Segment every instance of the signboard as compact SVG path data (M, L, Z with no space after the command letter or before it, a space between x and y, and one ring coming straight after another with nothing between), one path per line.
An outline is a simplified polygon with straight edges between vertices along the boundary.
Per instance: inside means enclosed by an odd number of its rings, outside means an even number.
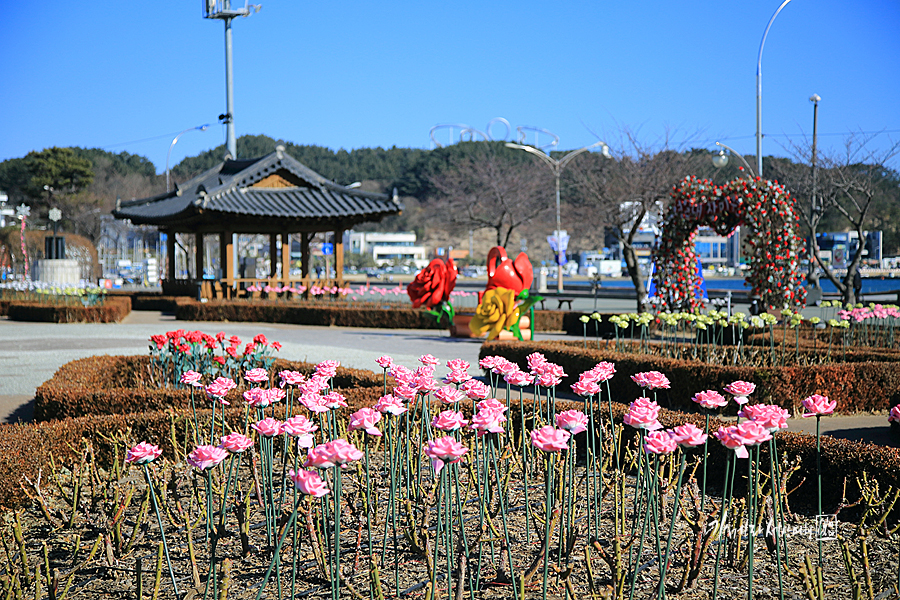
M556 255L556 261L557 265L562 266L567 263L566 253L569 237L566 230L559 231L555 231L553 235L547 237L547 240L552 250Z
M334 252L334 247L333 243L323 243L322 246L322 254L325 255L332 255Z

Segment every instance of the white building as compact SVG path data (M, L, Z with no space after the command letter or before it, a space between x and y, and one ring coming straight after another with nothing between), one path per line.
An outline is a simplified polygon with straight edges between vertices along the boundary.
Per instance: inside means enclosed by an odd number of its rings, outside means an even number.
M396 261L403 262L413 262L418 269L428 265L427 253L425 247L416 244L417 240L416 233L411 231L390 233L386 232L361 232L349 231L349 239L348 252L358 254L370 254L378 266L390 265Z

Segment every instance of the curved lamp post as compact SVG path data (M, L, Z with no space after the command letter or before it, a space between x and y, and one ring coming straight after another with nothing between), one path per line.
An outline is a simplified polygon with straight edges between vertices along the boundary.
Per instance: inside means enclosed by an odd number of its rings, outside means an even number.
M166 167L166 192L170 191L170 174L169 163L171 152L178 140L183 134L194 130L205 131L209 128L209 124L206 124L186 129L177 134L171 143L167 154Z
M722 143L717 141L716 145L726 149L738 157L742 161L748 172L748 177L753 177L753 170L749 164L743 156L732 148ZM712 161L715 168L721 168L727 165L728 161L728 157L723 150L712 157Z
M762 90L762 86L761 63L763 50L767 35L775 19L781 11L791 0L784 0L775 12L769 21L763 34L759 48L756 78L757 89L756 102L756 141L757 171L758 175L762 178L762 135L761 130L762 110L761 106Z
M603 147L601 152L606 158L611 158L609 147L604 141L599 141L591 145L570 152L560 159L556 159L552 158L542 151L532 146L523 145L514 143L505 143L506 147L525 151L539 158L552 169L555 178L556 190L556 230L558 236L561 229L560 206L560 181L561 171L577 156L589 150L598 146ZM562 294L563 286L562 265L557 264L557 292ZM558 248L558 252L562 252L562 248Z

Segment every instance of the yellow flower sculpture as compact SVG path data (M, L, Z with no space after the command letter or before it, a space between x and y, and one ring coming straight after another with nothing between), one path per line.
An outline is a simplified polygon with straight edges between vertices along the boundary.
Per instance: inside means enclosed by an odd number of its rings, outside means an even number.
M503 288L495 288L486 291L479 306L469 324L470 329L474 335L480 336L488 331L488 341L496 338L502 330L509 329L518 322L520 313L516 298L516 292L512 290Z

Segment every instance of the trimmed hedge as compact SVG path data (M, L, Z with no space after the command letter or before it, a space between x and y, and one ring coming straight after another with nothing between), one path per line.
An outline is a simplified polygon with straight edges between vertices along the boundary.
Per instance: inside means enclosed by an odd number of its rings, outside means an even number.
M692 395L707 389L720 390L733 380L746 380L758 385L752 399L756 403L776 404L797 414L801 409L801 400L813 394L823 394L837 401L837 412L883 411L900 402L900 370L896 362L872 361L810 366L763 367L717 366L699 362L679 360L643 354L619 353L607 350L583 349L580 342L518 342L492 341L481 346L480 357L499 355L518 364L523 369L527 368L527 356L534 352L544 353L548 360L563 366L567 376L561 385L566 388L577 381L578 376L602 361L615 362L618 374L609 381L613 400L628 404L641 394L640 388L630 380L630 375L647 371L660 371L670 380L671 389L657 391L657 400L661 406L673 409L693 409ZM730 405L728 410L736 414L737 405Z
M175 305L176 318L180 320L197 321L233 321L279 323L347 327L439 330L449 328L445 319L439 325L433 316L422 309L395 307L385 307L376 303L351 303L338 301L333 303L296 303L260 300L249 301L216 301L202 302L186 299L178 299ZM541 331L562 331L565 313L559 311L535 311L535 329Z
M6 313L10 321L19 321L59 323L108 323L120 321L131 312L131 299L126 296L121 297L109 297L101 304L94 306L81 306L32 302L10 302Z
M63 365L51 378L35 390L34 420L45 421L94 415L111 415L170 409L190 409L190 391L183 389L161 389L152 384L148 386L150 360L149 356L94 356L75 360ZM381 393L383 384L382 375L368 371L339 367L333 381L333 386L346 395L347 390L360 389L376 389ZM315 369L314 364L277 359L271 372L276 373L282 370L294 370L309 376ZM240 405L243 386L231 391L227 397L230 402ZM195 394L195 405L206 407L206 401L202 391Z

